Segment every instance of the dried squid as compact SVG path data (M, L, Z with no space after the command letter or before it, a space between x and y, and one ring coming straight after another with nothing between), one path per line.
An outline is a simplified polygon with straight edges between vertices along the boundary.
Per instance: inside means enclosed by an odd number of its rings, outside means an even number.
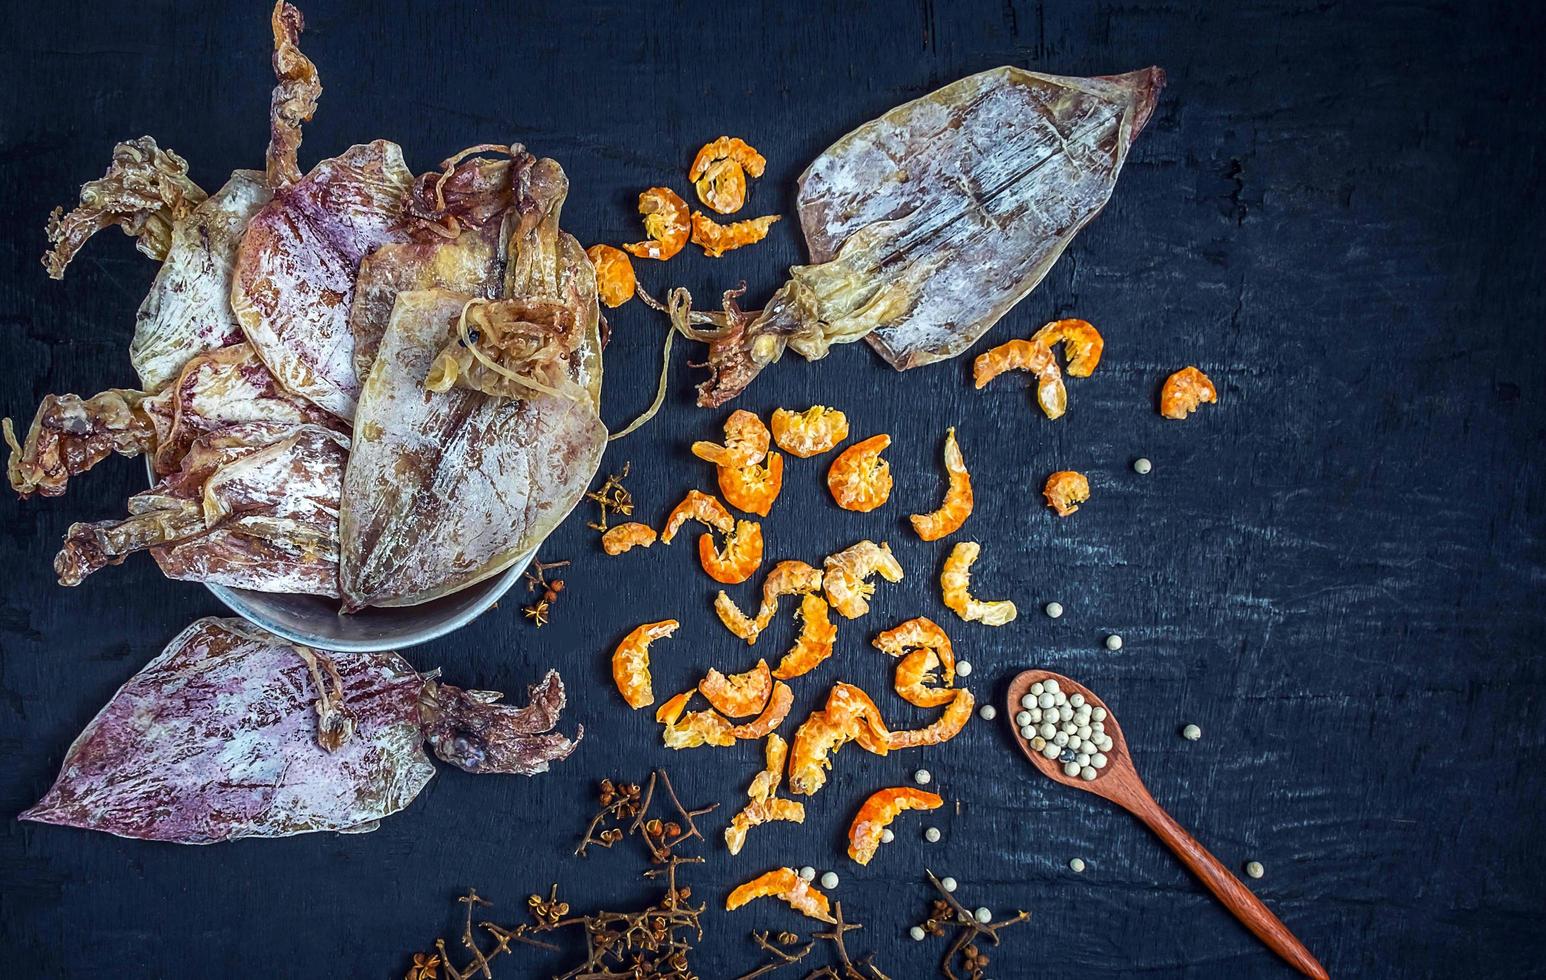
M128 501L128 518L71 525L54 566L61 585L73 586L104 566L122 563L128 555L148 548L167 577L269 592L306 593L334 597L338 595L338 503L349 441L344 435L323 426L252 422L222 427L195 440L177 471Z
M115 388L85 399L73 394L46 397L38 409L24 442L17 442L8 420L4 421L5 437L12 450L7 472L12 488L21 495L59 496L65 492L69 478L82 474L110 455L151 455L153 471L160 477L175 471L194 440L200 435L230 424L262 421L294 425L312 423L337 428L341 425L329 414L283 391L244 341L192 357L158 394Z
M140 249L163 263L138 312L129 356L145 391L156 392L173 379L192 356L240 341L243 333L230 307L231 271L238 244L249 220L271 197L262 174L247 170L235 171L224 186L209 198L187 178L187 162L148 136L118 144L105 177L82 186L79 205L68 214L56 210L48 228L52 249L43 261L53 278L62 278L66 266L91 234L116 222L135 237Z
M54 786L21 819L107 832L118 836L190 844L207 844L247 837L278 837L317 831L357 832L375 829L379 820L407 807L435 774L424 744L441 760L470 772L537 774L570 754L578 743L553 730L566 699L562 681L553 671L530 690L531 704L523 709L496 703L501 694L453 688L416 672L397 654L328 653L295 646L239 620L207 618L194 622L118 691L69 748Z
M866 339L899 371L959 355L1040 282L1076 234L1106 205L1131 145L1150 117L1165 76L1158 68L1093 78L1063 77L1001 67L964 78L855 129L819 156L799 179L798 211L813 265L796 267L759 317L714 336L709 353L710 379L699 388L699 404L717 406L741 392L757 373L791 347L806 358L820 358L835 344Z
M359 387L349 315L361 260L376 247L407 239L406 219L413 179L396 144L384 140L353 146L337 157L323 160L302 177L297 160L302 124L311 118L322 89L314 64L296 47L303 22L300 12L282 0L273 11L274 67L278 82L274 92L266 180L274 197L250 220L236 256L230 304L244 332L265 363L285 387L344 419L352 418Z

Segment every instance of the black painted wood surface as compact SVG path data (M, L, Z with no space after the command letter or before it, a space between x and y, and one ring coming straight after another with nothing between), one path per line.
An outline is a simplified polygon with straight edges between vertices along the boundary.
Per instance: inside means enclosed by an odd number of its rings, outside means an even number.
M864 517L831 506L820 461L794 462L767 531L770 556L815 559L861 536L889 537L908 572L866 620L841 626L838 656L797 687L796 720L840 676L879 694L898 724L927 718L886 692L891 664L867 646L872 632L918 612L940 617L976 668L969 685L992 700L1019 668L1039 664L1081 678L1114 705L1154 795L1230 865L1263 861L1257 891L1338 976L1542 976L1542 613L1546 575L1543 384L1540 12L1512 3L840 2L814 4L312 2L303 43L327 89L302 150L303 166L359 140L393 138L419 171L466 144L514 139L563 162L573 185L564 223L586 243L636 238L635 193L656 182L678 186L695 147L718 134L743 135L769 157L747 213L791 212L794 179L816 153L852 126L959 76L1004 63L1077 75L1163 65L1171 81L1106 210L987 340L1023 336L1054 315L1085 316L1105 332L1108 354L1093 378L1072 382L1069 416L1048 423L1017 381L971 391L966 359L897 376L860 344L812 365L790 356L748 392L747 408L836 403L861 435L889 431L898 489L886 509ZM56 501L0 502L6 584L0 602L0 945L13 975L84 977L399 977L413 952L455 924L454 895L473 884L515 920L527 895L559 879L576 908L617 907L648 895L632 856L570 857L597 779L669 764L686 798L738 805L761 746L669 754L646 713L626 712L607 678L607 652L634 623L675 615L684 627L656 656L658 691L781 653L795 629L787 617L753 650L723 632L690 545L607 560L581 518L568 521L542 553L575 561L551 627L534 631L511 600L456 636L407 652L457 682L520 693L545 665L561 667L587 740L573 759L537 780L443 772L416 803L372 833L184 848L14 822L51 782L67 745L115 689L193 617L221 611L201 587L165 581L141 558L64 591L48 564L68 523L116 514L145 478L139 462L112 460ZM964 902L1034 914L994 955L990 976L1274 977L1288 971L1223 913L1140 826L1102 803L1046 784L1013 751L1002 714L945 746L878 759L849 748L803 825L760 828L737 859L715 842L691 883L716 908L733 883L781 863L836 869L857 938L895 978L930 976L942 941L914 944L904 933L928 905L923 867L959 878ZM42 394L132 384L125 344L154 267L114 231L91 243L61 284L38 266L45 215L103 170L114 141L147 133L186 156L205 188L262 161L271 75L264 4L60 2L12 8L0 45L0 412L27 418ZM957 424L979 497L964 534L984 542L978 590L1020 603L1021 619L998 631L957 622L939 605L935 577L948 543L920 544L902 521L937 501L942 431ZM608 453L607 469L631 459L643 519L657 521L688 487L712 480L686 446L717 431L720 416L690 405L692 373L678 356L666 413ZM666 266L639 263L650 289L685 283L704 300L744 277L759 304L803 255L792 219L760 246L712 262L689 250ZM842 833L859 799L922 765L957 808L900 819L897 839L865 870L842 857ZM613 315L604 416L618 426L650 399L663 323L636 302ZM710 913L697 967L705 978L733 977L757 963L747 932L802 924L779 905ZM1222 401L1183 424L1160 420L1153 404L1162 377L1193 362L1218 380ZM1039 505L1041 479L1059 467L1089 472L1095 497L1064 522ZM562 961L533 950L495 975L541 975ZM1037 611L1049 599L1068 609L1056 622Z

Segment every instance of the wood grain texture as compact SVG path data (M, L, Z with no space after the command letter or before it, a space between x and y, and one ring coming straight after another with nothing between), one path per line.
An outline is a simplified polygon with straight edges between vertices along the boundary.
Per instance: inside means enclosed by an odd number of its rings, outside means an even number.
M400 140L415 171L475 142L518 140L563 162L573 185L564 224L585 243L635 240L637 190L681 176L699 144L721 134L744 136L769 158L747 212L791 211L794 179L816 153L854 125L955 78L1003 63L1074 75L1163 65L1171 81L1108 206L1036 291L986 336L993 344L1069 314L1100 325L1108 350L1094 377L1070 383L1070 414L1049 424L1015 383L971 391L966 359L897 375L859 345L811 365L790 357L749 390L747 408L837 403L860 437L886 430L898 486L891 505L866 517L837 511L825 497L822 460L788 460L784 495L765 527L771 556L816 559L863 536L889 537L909 577L881 591L869 619L840 625L837 655L797 686L796 720L840 677L877 693L897 726L932 718L886 694L892 663L867 647L872 632L925 612L949 628L981 700L998 702L1010 676L1037 664L1080 678L1120 708L1135 760L1155 794L1232 868L1257 858L1268 872L1253 888L1338 977L1544 976L1540 868L1546 864L1546 665L1540 639L1546 596L1546 422L1541 178L1546 80L1534 62L1544 17L1533 4L1304 0L745 4L315 0L304 43L326 86L301 165L377 136ZM510 601L460 633L407 654L457 684L514 691L558 665L587 739L571 760L539 779L475 777L444 768L423 796L372 834L177 848L13 822L49 785L68 743L123 681L196 616L220 612L211 595L134 560L68 592L54 586L48 564L68 523L115 514L144 480L138 462L107 462L58 501L0 501L0 817L0 937L15 972L38 976L401 976L408 953L454 923L453 894L473 884L514 919L526 895L561 877L578 909L645 897L631 857L570 858L595 778L668 762L684 798L735 803L760 763L759 745L668 755L646 713L625 712L607 676L610 647L637 623L675 616L684 626L656 658L659 691L683 690L709 665L736 671L789 642L796 625L783 615L754 652L722 630L690 546L605 558L582 520L568 521L543 554L575 560L552 626L534 632ZM905 938L929 901L922 867L959 878L963 902L1036 917L994 954L993 976L1285 977L1292 974L1197 886L1152 834L1101 801L1005 774L1022 765L1002 724L975 722L947 746L877 759L850 748L801 825L759 827L737 858L713 848L693 887L717 906L732 883L782 863L838 870L840 898L893 977L929 977L940 948ZM46 213L103 170L114 141L147 133L186 156L204 188L263 160L270 79L264 4L57 2L23 9L0 41L0 413L28 416L43 393L127 384L133 314L156 269L114 231L91 243L61 284L39 266ZM977 511L962 532L984 542L978 591L1020 603L1022 617L998 631L957 622L939 607L934 579L951 542L919 543L904 518L938 503L940 440L954 423L977 488ZM719 417L691 407L691 371L678 359L667 413L609 451L604 470L632 459L642 518L657 522L688 487L713 479L686 446L718 432ZM930 847L913 820L863 870L842 858L844 828L859 800L923 765L954 806L928 816L946 835ZM694 254L639 269L652 291L679 282L705 298L744 277L760 303L804 255L788 219L760 246L713 261ZM650 400L662 323L636 303L614 314L603 416L617 426ZM699 971L721 979L751 966L750 929L799 924L779 908L710 913ZM1178 424L1154 412L1160 381L1189 362L1218 381L1221 402ZM1095 496L1066 521L1039 506L1041 479L1061 467L1088 472ZM557 964L534 950L510 976ZM1053 598L1068 609L1056 622L1035 611Z

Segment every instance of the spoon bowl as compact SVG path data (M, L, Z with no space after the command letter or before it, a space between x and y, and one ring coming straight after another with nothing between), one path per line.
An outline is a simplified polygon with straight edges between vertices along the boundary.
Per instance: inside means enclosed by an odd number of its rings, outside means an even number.
M1014 741L1039 772L1061 785L1098 795L1128 810L1144 823L1166 844L1232 914L1276 953L1302 973L1317 980L1329 980L1326 970L1265 904L1155 801L1137 773L1115 712L1087 688L1067 677L1041 668L1022 672L1009 683L1006 717L1014 728ZM1089 705L1105 709L1104 730L1112 744L1105 752L1108 764L1091 779L1068 775L1057 760L1047 758L1032 747L1012 721L1033 683L1056 681L1061 692L1082 695Z
M1082 695L1089 706L1106 709L1105 734L1111 739L1112 747L1104 752L1108 760L1107 767L1098 770L1093 780L1067 775L1057 759L1049 759L1035 749L1015 730L1015 744L1043 775L1065 786L1094 794L1118 803L1135 791L1146 793L1133 765L1123 733L1115 715L1103 701L1084 686L1065 676L1043 669L1032 669L1017 675L1010 684L1007 696L1007 716L1012 719L1021 708L1021 699L1029 694L1033 684L1050 680L1056 681L1063 693Z

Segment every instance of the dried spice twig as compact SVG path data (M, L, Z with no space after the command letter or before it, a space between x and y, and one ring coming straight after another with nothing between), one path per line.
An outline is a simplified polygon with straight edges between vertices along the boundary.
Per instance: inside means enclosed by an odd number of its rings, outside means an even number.
M1029 913L1021 910L1013 917L997 922L982 923L946 889L938 877L930 870L926 869L927 878L941 896L932 903L929 917L919 926L933 936L943 936L950 927L958 930L956 937L942 959L940 966L941 974L949 980L981 980L990 958L976 943L984 937L995 946L1000 944L999 930L1029 920ZM958 965L966 971L965 976L958 976L954 969Z
M528 570L524 575L529 592L541 591L541 597L535 602L523 607L522 612L539 628L549 622L552 605L566 586L563 579L556 579L550 582L546 577L547 570L569 566L569 559L547 563L535 559L530 566L535 572Z
M737 980L753 980L786 966L801 961L816 946L816 940L811 940L796 951L791 951L799 941L798 935L785 931L772 938L767 931L752 932L752 938L759 948L771 954L774 958L749 972L740 976Z
M631 516L634 509L634 499L622 482L629 474L631 463L626 461L619 474L609 474L599 489L586 492L585 498L598 504L601 518L596 522L589 522L587 526L604 533L608 528L609 515Z

